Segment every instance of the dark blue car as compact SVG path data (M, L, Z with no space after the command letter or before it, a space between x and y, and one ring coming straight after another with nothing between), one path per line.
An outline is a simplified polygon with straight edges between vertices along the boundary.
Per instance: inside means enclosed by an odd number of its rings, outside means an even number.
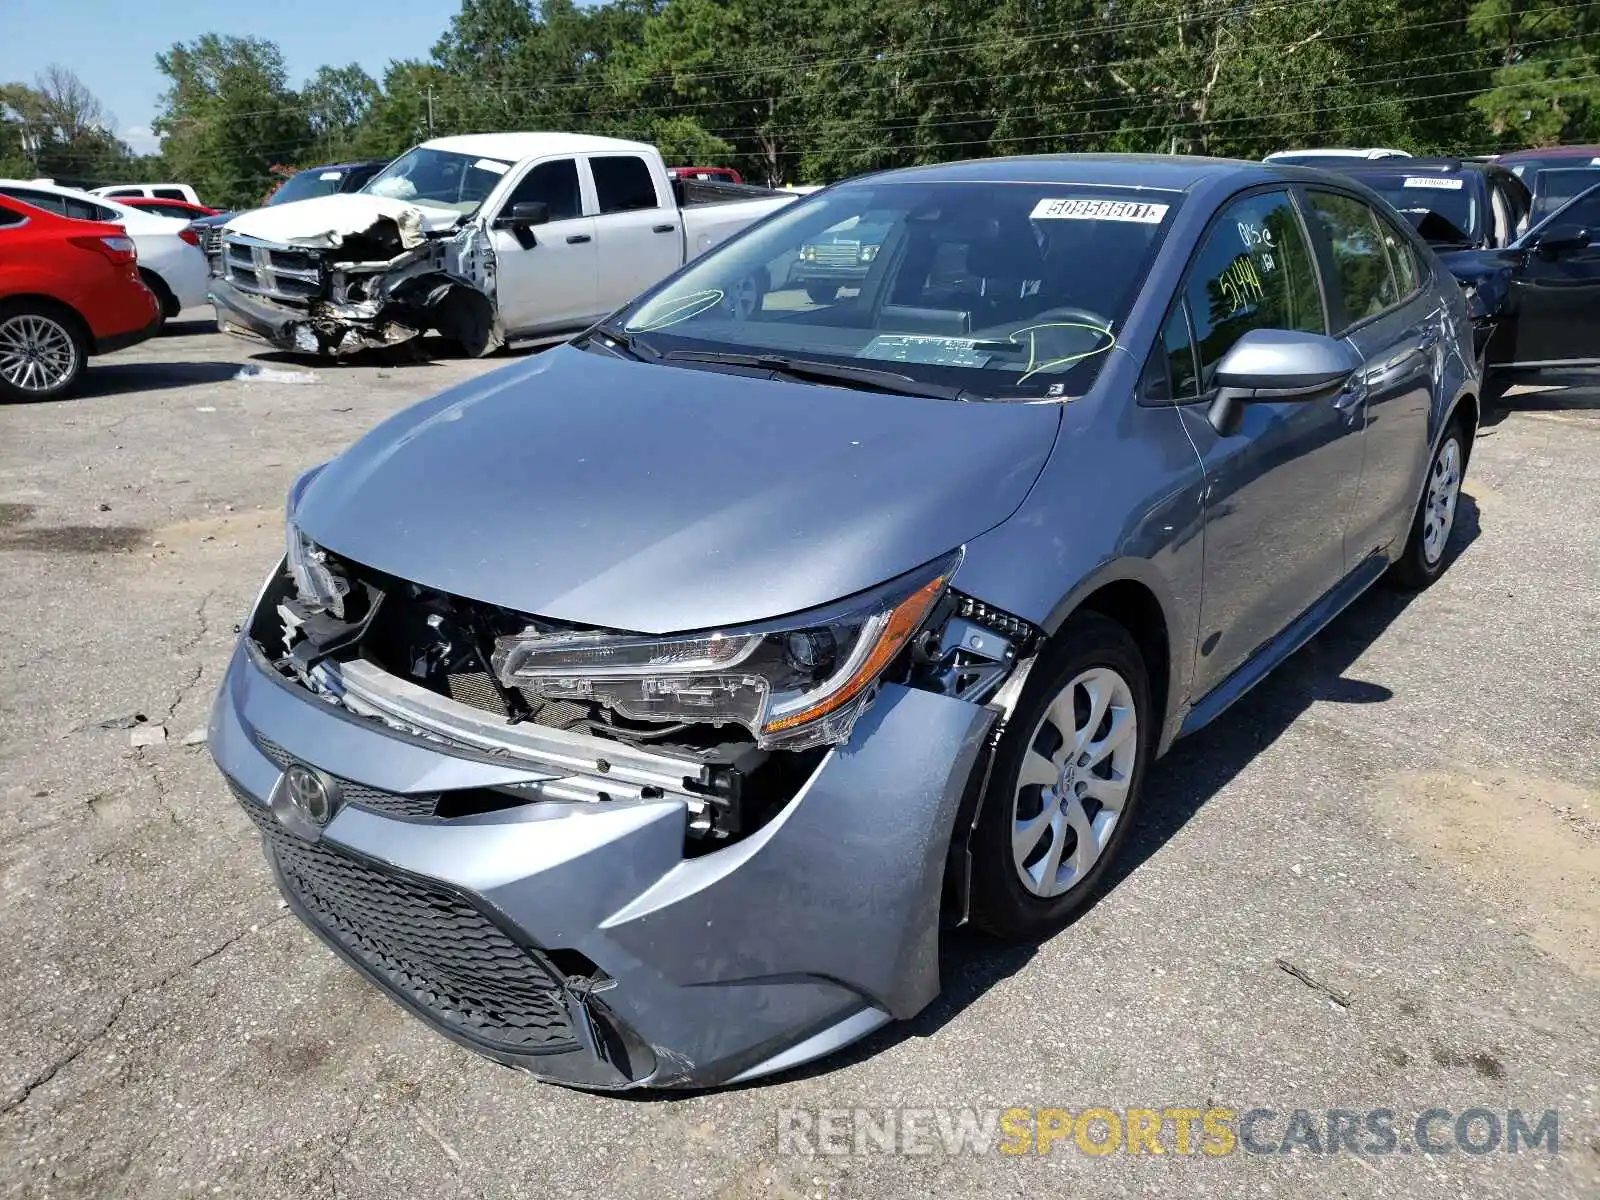
M594 1088L705 1086L755 1078L826 1054L890 1020L911 1018L938 994L940 927L969 920L1001 936L1040 937L1092 899L1136 823L1147 769L1177 738L1203 728L1380 577L1420 587L1442 572L1478 420L1478 381L1463 293L1407 222L1359 183L1309 169L1193 159L1066 156L952 164L870 176L821 191L715 248L573 343L482 377L391 418L291 490L285 561L271 571L241 636L214 711L208 744L266 846L289 906L345 960L449 1038L544 1078ZM858 282L815 303L787 273L802 248L855 223L882 232Z

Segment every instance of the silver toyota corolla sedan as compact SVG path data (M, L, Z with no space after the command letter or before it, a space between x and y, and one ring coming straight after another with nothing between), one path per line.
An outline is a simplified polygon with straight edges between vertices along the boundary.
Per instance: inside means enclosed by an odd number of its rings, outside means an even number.
M876 175L818 192L715 249L573 343L519 362L404 411L292 486L286 548L245 623L209 728L215 760L255 825L291 909L346 961L447 1037L546 1079L591 1088L703 1086L752 1079L820 1056L927 1005L939 991L940 928L969 921L1002 936L1039 936L1091 899L1139 815L1141 784L1153 758L1214 718L1382 575L1419 587L1441 572L1478 417L1471 337L1463 295L1403 219L1355 181L1272 164L1104 156L979 161ZM794 264L820 248L852 268L835 289L796 285ZM552 256L569 248L558 221L533 232Z

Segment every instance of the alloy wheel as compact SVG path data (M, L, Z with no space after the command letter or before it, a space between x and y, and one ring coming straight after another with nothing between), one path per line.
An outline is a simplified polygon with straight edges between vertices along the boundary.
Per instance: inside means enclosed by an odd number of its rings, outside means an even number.
M1451 533L1462 480L1460 442L1455 436L1449 436L1441 447L1430 471L1423 521L1422 542L1423 555L1430 567L1440 561Z
M42 394L61 388L71 380L78 366L78 351L68 330L58 321L45 315L24 313L9 317L0 323L0 378L21 391Z
M1026 749L1013 803L1012 856L1021 883L1031 894L1047 900L1061 895L1083 882L1101 857L1122 816L1136 764L1139 745L1136 704L1129 683L1115 670L1098 666L1080 673L1066 685L1042 714Z

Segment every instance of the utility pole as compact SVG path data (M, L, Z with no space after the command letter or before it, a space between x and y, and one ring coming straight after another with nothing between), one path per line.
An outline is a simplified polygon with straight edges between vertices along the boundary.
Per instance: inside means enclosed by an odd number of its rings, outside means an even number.
M427 87L427 127L429 139L433 138L434 125L433 86L430 83Z

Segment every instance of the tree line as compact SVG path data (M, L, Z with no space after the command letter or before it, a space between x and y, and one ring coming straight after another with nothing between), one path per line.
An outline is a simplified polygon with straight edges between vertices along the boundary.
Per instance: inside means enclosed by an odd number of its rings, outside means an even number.
M1590 0L871 0L618 0L580 8L571 0L464 0L426 59L393 61L378 80L357 65L323 66L297 89L275 43L207 34L157 57L168 84L157 123L165 176L193 183L213 203L254 204L277 180L273 168L394 155L431 135L516 129L588 131L653 141L675 162L730 165L760 182L823 182L883 167L1001 154L1100 150L1198 153L1256 158L1278 148L1323 145L1386 145L1422 153L1485 153L1531 145L1600 141L1600 5ZM98 168L91 146L79 158Z

